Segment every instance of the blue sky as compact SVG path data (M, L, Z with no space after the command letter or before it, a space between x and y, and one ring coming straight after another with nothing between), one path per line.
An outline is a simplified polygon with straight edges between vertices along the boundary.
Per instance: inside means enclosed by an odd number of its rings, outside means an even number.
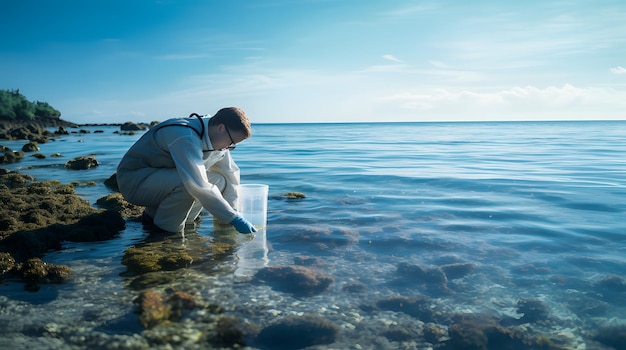
M46 101L62 112L62 119L80 123L94 123L161 120L194 112L211 114L223 106L240 106L254 123L313 122L626 119L626 3L622 0L564 1L536 1L282 0L254 1L232 0L176 1L120 0L10 0L3 1L0 18L0 89L17 89L30 100Z

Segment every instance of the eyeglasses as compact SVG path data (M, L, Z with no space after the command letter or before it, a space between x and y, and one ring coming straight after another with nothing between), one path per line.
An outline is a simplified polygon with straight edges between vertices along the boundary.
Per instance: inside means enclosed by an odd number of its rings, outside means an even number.
M229 150L234 150L236 148L236 144L230 133L228 128L227 128L225 124L224 126L231 141L231 144L226 148Z

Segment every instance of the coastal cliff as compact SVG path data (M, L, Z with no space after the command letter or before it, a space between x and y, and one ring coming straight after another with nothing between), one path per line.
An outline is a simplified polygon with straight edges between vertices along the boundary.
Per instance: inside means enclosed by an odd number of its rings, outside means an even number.
M36 101L34 102L30 101L17 90L0 90L0 139L21 139L42 142L49 133L45 128L56 127L75 127L78 125L71 122L65 121L60 118L61 112L56 109L46 102Z

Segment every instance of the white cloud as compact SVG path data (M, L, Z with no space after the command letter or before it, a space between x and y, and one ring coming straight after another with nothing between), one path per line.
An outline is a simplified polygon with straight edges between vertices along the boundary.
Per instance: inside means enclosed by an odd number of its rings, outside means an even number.
M388 54L386 55L384 55L383 58L384 58L391 61L398 63L403 63L403 61L399 59L392 55Z
M496 91L486 91L465 90L453 91L446 89L425 89L417 91L407 91L387 96L381 99L380 103L390 106L395 105L397 110L403 110L421 118L433 120L529 120L552 119L624 119L626 115L620 112L626 108L626 91L601 88L579 88L569 84L560 87L552 86L541 88L532 86L518 87Z
M449 66L443 62L440 61L430 60L429 59L428 63L437 68L449 68Z
M626 74L626 68L624 68L620 66L618 66L610 69L611 73L616 74Z

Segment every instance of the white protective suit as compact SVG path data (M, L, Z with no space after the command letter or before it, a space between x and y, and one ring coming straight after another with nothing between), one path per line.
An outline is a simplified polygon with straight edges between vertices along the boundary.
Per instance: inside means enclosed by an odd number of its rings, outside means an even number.
M128 202L146 207L146 213L153 218L155 225L166 231L179 232L183 230L185 223L193 222L203 207L222 223L230 223L238 214L234 208L237 198L236 186L240 184L240 170L233 160L228 150L213 150L208 134L208 117L199 117L195 118L174 118L161 123L147 131L124 155L117 169L117 178L119 190Z

